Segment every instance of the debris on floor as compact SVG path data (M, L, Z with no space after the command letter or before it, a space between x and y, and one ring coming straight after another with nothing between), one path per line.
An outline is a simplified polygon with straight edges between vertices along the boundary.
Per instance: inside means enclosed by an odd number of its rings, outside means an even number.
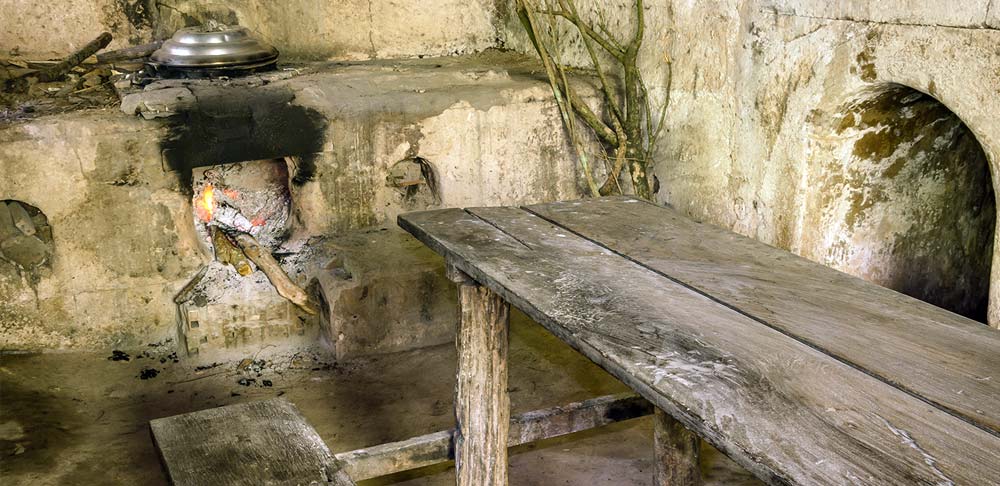
M152 368L145 368L140 371L139 376L140 379L145 380L155 378L159 374L159 370Z
M160 486L168 484L148 431L149 420L227 405L284 396L300 408L335 453L446 429L454 424L451 412L455 359L453 345L444 346L335 364L319 349L292 350L271 348L235 359L210 362L186 358L160 365L157 361L171 351L167 346L119 350L131 357L149 351L155 360L112 361L106 353L52 353L25 355L0 355L0 387L3 391L3 405L0 409L0 477L14 479L10 486L40 486L66 484L66 477L74 484L137 484ZM571 441L532 444L512 452L511 484L650 484L652 425L643 419L588 433ZM511 370L511 400L515 413L621 391L621 385L590 362L544 333L540 326L513 319L511 359L520 364ZM715 451L702 451L708 455L706 485L759 485ZM391 479L401 486L440 486L456 483L450 469L417 471ZM135 376L146 368L158 370L156 378L140 382ZM573 369L572 373L552 373L553 362ZM246 379L250 386L240 386L239 379Z

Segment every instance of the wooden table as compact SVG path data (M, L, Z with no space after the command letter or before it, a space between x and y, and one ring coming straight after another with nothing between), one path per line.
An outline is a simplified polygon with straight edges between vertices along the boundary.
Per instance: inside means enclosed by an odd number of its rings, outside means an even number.
M457 340L459 361L456 395L456 464L459 485L506 485L508 404L507 390L507 305L513 304L657 406L655 445L660 464L656 474L658 484L697 484L697 434L770 484L1000 484L1000 333L986 326L736 234L686 218L675 211L629 198L609 198L514 208L447 209L401 215L398 224L446 258L453 278L460 283L462 314Z

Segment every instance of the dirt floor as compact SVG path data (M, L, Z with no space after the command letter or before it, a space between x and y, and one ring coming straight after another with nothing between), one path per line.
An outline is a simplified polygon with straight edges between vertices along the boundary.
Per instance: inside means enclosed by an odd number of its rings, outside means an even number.
M179 358L172 352L172 342L124 353L85 353L7 354L0 357L0 482L6 486L88 484L159 485L168 483L147 428L150 419L282 395L297 405L334 453L451 428L454 348L443 346L341 364L330 363L321 351L280 352L268 348L242 358L218 363ZM516 448L510 458L511 485L650 484L652 471L651 426L649 417ZM512 322L510 388L514 413L625 391L620 383L517 312ZM702 464L709 484L757 484L747 473L706 445ZM438 485L454 484L453 468L445 465L361 483L375 484Z

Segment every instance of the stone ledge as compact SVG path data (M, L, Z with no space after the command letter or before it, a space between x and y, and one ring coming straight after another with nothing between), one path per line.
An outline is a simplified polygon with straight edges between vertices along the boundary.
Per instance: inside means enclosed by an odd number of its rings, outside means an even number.
M338 360L376 354L382 354L441 344L452 341L458 316L458 306L455 287L445 278L443 260L409 235L397 229L383 229L356 233L334 239L331 243L336 249L336 256L317 276L311 289L321 303L320 325L324 343L334 351Z

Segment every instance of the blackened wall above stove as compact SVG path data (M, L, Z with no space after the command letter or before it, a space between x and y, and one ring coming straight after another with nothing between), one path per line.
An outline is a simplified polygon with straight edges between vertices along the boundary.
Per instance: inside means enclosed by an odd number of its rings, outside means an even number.
M190 87L197 101L183 112L167 119L168 132L161 142L162 154L167 165L181 177L181 188L189 191L191 187L191 169L195 167L289 156L301 156L302 162L294 179L300 184L312 176L311 156L323 149L327 123L325 117L315 110L294 104L295 94L287 88L256 87L251 89L216 87Z

